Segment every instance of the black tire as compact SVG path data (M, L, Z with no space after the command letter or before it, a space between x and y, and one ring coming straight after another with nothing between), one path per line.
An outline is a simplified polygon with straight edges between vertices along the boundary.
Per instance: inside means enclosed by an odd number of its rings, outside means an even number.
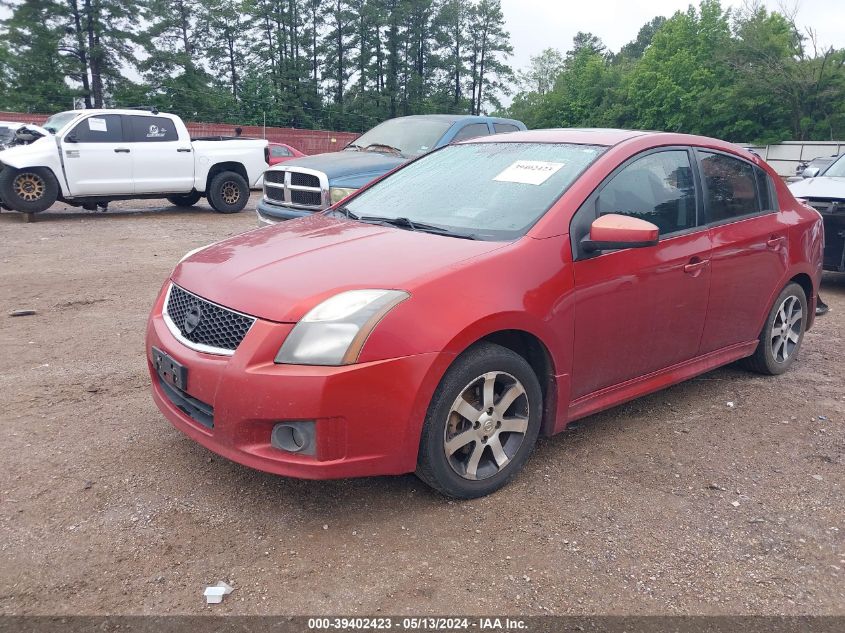
M187 194L179 194L168 196L166 199L172 204L178 207L188 208L194 206L202 197L201 193L194 191Z
M445 374L431 401L421 435L416 474L423 481L446 496L465 499L487 495L506 485L521 469L533 450L541 425L543 401L540 385L536 375L525 359L505 347L488 343L479 343L459 356ZM522 393L506 404L505 398L513 387L522 387ZM458 413L454 406L460 402L468 404L469 418ZM493 376L490 398L485 395L489 376ZM515 432L506 431L508 426L525 428ZM452 452L447 455L447 443L452 444ZM466 394L476 399L469 403ZM475 458L475 467L470 466ZM487 407L492 402L494 407Z
M775 300L758 339L758 345L753 355L742 360L740 364L748 370L767 375L778 375L787 371L796 359L803 341L808 312L806 296L803 289L799 284L792 282L787 285ZM785 326L783 316L787 316ZM800 314L795 311L796 307L800 310Z
M59 186L57 180L49 169L38 167L18 170L8 167L0 171L0 196L5 206L13 210L25 213L39 213L51 207L57 200L59 193Z
M221 213L236 213L241 211L246 205L251 195L247 181L239 174L231 171L226 171L218 174L212 178L206 193L208 201L214 210Z

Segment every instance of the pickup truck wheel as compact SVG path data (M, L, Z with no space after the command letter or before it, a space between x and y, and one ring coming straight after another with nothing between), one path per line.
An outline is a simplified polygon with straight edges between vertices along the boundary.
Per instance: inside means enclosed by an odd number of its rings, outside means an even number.
M6 206L16 211L27 213L37 213L46 210L56 202L59 192L58 183L50 170L43 168L29 168L21 170L7 168L0 171L0 196Z
M194 206L201 198L203 195L195 191L188 194L180 194L169 196L166 199L172 204L178 207L188 208Z
M226 171L214 176L210 183L207 195L208 200L214 210L221 213L236 213L241 211L246 205L249 199L250 193L246 180L240 175L234 172Z

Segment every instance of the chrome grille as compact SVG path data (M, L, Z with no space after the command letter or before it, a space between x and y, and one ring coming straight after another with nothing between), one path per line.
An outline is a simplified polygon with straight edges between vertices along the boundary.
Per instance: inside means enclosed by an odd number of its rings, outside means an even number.
M284 184L285 180L285 172L279 171L269 170L265 172L264 177L265 182L268 182L276 184Z
M165 307L166 322L170 331L186 345L200 351L211 353L230 355L235 351L255 321L253 317L236 312L201 298L171 283Z
M291 173L291 185L315 188L320 188L320 181L318 177L313 175L292 171Z
M314 170L293 166L286 166L281 168L265 172L264 181L264 198L274 204L280 204L298 209L317 211L330 207L329 184L328 177L324 173Z

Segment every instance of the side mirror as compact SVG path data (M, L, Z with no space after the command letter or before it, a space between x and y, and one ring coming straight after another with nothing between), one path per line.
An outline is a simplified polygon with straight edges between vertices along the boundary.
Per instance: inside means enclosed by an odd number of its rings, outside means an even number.
M659 227L649 222L635 217L611 213L599 217L592 223L589 236L584 238L581 243L583 248L586 252L646 247L656 245L659 238Z
M75 133L71 132L64 137L64 141L68 143L78 143L78 139Z
M820 167L808 167L803 170L802 174L801 174L803 178L812 178L818 175L820 171Z

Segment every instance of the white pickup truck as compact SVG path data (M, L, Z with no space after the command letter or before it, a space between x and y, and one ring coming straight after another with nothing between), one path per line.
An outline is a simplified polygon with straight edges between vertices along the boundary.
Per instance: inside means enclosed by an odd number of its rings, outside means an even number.
M109 109L68 111L53 115L41 127L27 126L17 132L18 141L0 152L0 206L24 213L35 213L46 210L57 200L90 209L104 207L112 200L166 197L174 205L190 207L206 196L211 207L222 213L240 212L248 201L251 187L257 183L268 166L267 142L263 140L221 137L205 140L192 140L179 116L151 111Z

